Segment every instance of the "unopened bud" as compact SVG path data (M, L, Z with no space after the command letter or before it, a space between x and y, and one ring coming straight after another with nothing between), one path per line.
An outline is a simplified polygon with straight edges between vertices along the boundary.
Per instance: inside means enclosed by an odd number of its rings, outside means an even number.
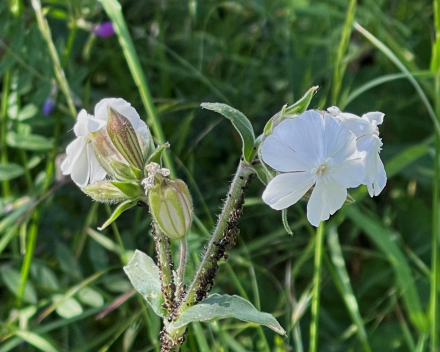
M183 181L177 179L175 180L171 180L163 179L163 181L155 185L148 193L149 204L151 213L154 219L164 233L169 237L173 239L178 239L184 237L191 226L192 218L192 200L187 187Z
M142 150L135 131L129 119L118 112L110 106L108 106L108 116L107 131L110 138L116 148L130 165L140 170L142 170L144 166L144 160Z
M114 204L122 202L132 198L126 194L119 188L112 184L113 181L105 180L103 181L99 181L81 188L81 190L89 196L94 200L103 203Z

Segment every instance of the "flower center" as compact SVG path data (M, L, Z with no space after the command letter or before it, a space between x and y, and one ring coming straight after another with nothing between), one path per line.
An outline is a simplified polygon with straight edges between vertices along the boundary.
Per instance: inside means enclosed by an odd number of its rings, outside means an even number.
M324 163L324 164L319 165L317 169L316 170L316 174L320 177L324 176L327 172L329 170L329 166L326 164L328 163Z

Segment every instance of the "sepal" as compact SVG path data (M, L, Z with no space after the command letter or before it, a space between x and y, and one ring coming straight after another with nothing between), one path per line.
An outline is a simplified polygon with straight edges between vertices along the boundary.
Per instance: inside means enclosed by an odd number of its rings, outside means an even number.
M118 187L111 182L113 181L105 180L103 181L99 181L81 188L81 190L89 196L94 200L102 203L113 204L119 203L127 200L132 198L126 194Z
M136 205L139 199L140 198L135 198L137 199L130 199L118 205L118 206L114 211L108 220L100 227L98 227L98 230L102 231L118 218L123 212L131 208Z
M173 239L178 239L184 237L191 226L192 220L192 200L187 187L183 181L177 179L175 180L171 180L163 179L161 183L156 184L153 188L148 191L148 196L150 211L154 219L164 233L169 237Z

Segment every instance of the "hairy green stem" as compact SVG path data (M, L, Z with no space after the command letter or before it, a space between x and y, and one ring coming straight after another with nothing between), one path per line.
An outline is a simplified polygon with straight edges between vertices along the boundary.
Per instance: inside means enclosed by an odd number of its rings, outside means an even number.
M202 300L210 291L217 268L217 263L224 255L225 249L230 248L235 244L235 239L238 234L238 230L236 226L238 220L241 215L244 201L244 194L251 180L255 175L252 165L243 160L241 160L229 190L224 206L213 234L194 278L188 289L187 294L181 302L178 311L178 315L187 308Z
M184 278L187 259L187 240L186 236L180 240L180 249L179 264L177 272L176 293L176 301L178 302L181 298L184 290L184 286L183 284Z
M317 230L316 237L315 249L314 266L313 285L312 298L311 309L312 319L310 327L310 352L317 352L318 348L318 322L319 314L320 294L321 272L322 263L323 243L325 228L324 222L321 222Z
M175 306L175 288L173 271L174 269L174 263L171 256L170 243L169 237L165 235L157 224L153 222L151 232L153 237L155 241L157 257L157 265L159 269L160 273L160 277L162 293L166 302L162 306L171 314Z

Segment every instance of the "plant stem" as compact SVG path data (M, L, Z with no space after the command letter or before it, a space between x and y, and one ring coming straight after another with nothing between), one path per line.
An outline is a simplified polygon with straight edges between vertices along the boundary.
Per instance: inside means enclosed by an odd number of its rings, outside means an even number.
M69 112L73 118L76 118L76 109L74 105L73 100L70 94L70 89L68 83L61 65L59 57L56 49L51 37L51 33L50 28L42 12L41 8L41 4L40 0L31 0L32 7L33 7L36 14L39 29L42 35L46 41L49 49L49 53L52 59L55 76L58 82L59 86L63 93L67 102Z
M242 159L239 164L238 168L231 185L222 211L215 229L199 267L185 297L180 304L177 311L178 315L186 309L202 300L208 293L212 287L214 278L218 267L217 262L224 256L225 250L235 245L235 240L239 233L239 231L236 226L239 218L242 213L242 207L244 203L244 195L251 181L255 176L254 171L251 165Z
M167 309L168 313L171 314L175 305L174 301L175 295L175 288L173 272L174 267L174 263L171 256L170 245L170 241L169 237L162 232L157 224L153 222L151 232L155 241L156 246L157 260L157 265L159 269L160 273L160 277L162 293L165 299L164 308Z
M180 240L180 251L179 264L177 272L177 282L176 295L177 295L176 299L177 303L181 298L184 290L183 285L185 270L187 259L187 240L186 236Z
M1 118L1 137L0 135L1 143L1 163L5 165L8 161L7 150L6 135L8 119L7 112L10 85L11 75L9 70L5 72L3 82L3 88L1 100L0 116ZM10 197L11 193L9 180L2 180L2 187L3 197Z
M317 352L318 338L318 324L319 312L320 294L321 272L322 263L323 241L325 229L325 223L321 222L317 230L316 236L315 251L314 266L313 287L311 309L312 319L310 327L310 352Z
M431 269L431 278L430 307L430 313L431 341L430 348L431 352L435 352L438 351L439 338L438 313L438 292L439 286L438 282L439 276L439 259L438 255L439 247L440 223L440 206L439 202L440 184L440 137L438 133L435 133L435 140L434 169L432 205L433 216L432 223L432 238ZM436 97L435 106L437 117L440 122L440 97L437 95L440 94L440 70L435 77L435 87Z

